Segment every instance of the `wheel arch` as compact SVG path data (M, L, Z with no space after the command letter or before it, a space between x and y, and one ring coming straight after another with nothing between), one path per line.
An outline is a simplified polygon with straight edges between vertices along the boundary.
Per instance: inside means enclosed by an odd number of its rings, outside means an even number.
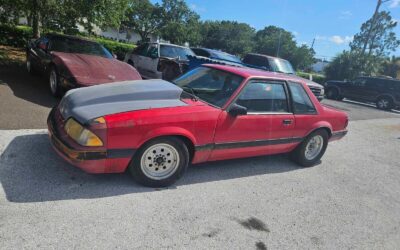
M192 133L182 128L176 127L164 127L166 128L161 128L154 130L150 132L145 136L143 140L141 140L137 148L141 148L142 146L150 141L164 137L174 137L182 141L187 147L189 152L190 160L193 158L195 151L196 140Z
M390 95L392 94L385 93L383 94L378 95L375 99L375 102L379 100L379 99L383 97L387 97L391 99L393 103L395 99L394 96Z
M304 137L305 138L309 136L310 134L315 132L316 131L321 130L325 130L328 134L328 138L331 138L332 134L332 126L327 122L318 122L320 123L316 123L313 127Z

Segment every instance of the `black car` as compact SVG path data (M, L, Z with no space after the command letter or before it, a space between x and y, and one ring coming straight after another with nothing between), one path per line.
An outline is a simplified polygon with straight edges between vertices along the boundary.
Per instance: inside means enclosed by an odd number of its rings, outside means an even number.
M400 106L400 81L389 77L359 77L351 81L328 81L325 83L326 93L326 97L330 99L341 100L344 98L365 102L375 103L378 109L389 110Z

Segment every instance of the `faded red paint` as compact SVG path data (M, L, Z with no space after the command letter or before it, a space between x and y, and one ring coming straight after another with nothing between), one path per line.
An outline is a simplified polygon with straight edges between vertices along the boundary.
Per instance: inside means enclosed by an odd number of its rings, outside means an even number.
M70 76L73 76L79 86L87 86L105 83L122 81L133 80L140 80L142 79L137 70L130 65L113 58L107 58L99 56L83 54L70 53L56 52L52 52L53 58L53 62L57 64L58 68L64 68Z

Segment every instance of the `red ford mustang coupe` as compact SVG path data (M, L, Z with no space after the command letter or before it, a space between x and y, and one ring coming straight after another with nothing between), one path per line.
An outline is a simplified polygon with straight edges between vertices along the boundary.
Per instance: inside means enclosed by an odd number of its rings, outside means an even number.
M169 186L183 175L189 164L228 159L285 153L290 153L292 159L301 166L311 166L318 162L326 150L328 142L342 138L347 132L348 116L343 112L321 105L303 81L287 75L251 69L217 65L204 65L183 75L171 83L163 80L142 80L101 85L80 89L69 90L57 107L53 108L48 119L49 134L54 148L65 160L89 173L116 173L123 172L128 168L133 177L141 184L154 187Z

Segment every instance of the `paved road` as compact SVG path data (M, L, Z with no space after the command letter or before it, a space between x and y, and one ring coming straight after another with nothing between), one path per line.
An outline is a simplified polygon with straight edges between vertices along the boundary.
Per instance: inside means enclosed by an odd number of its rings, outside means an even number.
M350 132L343 140L330 144L321 164L311 168L300 169L283 156L264 157L205 164L191 167L183 179L170 189L154 189L137 186L127 174L109 175L88 175L65 163L51 150L45 130L0 130L0 249L42 248L47 249L109 249L113 248L134 249L159 248L170 249L395 249L400 245L400 155L400 119L387 119L351 121L349 126Z
M29 75L23 67L0 67L0 113L1 117L0 122L0 129L25 129L46 128L46 119L50 110L59 100L52 97L46 79L42 77ZM351 120L361 120L383 118L393 118L400 117L400 111L387 112L378 110L370 105L361 104L347 101L341 102L329 100L324 100L323 103L339 108L349 113Z

